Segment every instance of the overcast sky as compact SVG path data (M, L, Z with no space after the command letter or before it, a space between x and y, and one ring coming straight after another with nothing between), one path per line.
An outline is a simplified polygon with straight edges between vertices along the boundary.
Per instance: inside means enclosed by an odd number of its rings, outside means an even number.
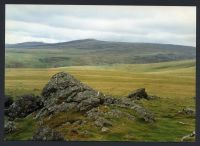
M80 39L92 38L101 40L114 41L137 42L165 43L195 46L196 42L196 7L169 7L135 6L90 6L44 5L6 5L6 43L17 43L29 41L39 41L51 43L68 41Z

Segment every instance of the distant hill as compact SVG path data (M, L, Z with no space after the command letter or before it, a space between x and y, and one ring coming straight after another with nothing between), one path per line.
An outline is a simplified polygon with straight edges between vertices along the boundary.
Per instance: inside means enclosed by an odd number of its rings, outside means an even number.
M60 67L64 66L85 65L95 65L118 64L137 64L162 62L178 60L196 59L196 47L167 44L140 43L120 42L103 41L92 39L85 39L83 40L78 40L66 42L52 44L39 42L28 42L10 45L6 45L6 67Z
M6 44L6 48L29 48L41 46L45 45L49 45L47 43L39 42L24 42L24 43L10 44Z

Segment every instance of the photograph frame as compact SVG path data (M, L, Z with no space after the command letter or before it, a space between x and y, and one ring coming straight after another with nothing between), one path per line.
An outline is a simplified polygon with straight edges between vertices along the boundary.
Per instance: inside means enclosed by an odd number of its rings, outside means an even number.
M200 116L199 118L200 112L200 99L198 98L200 95L200 52L199 53L200 45L200 2L197 0L154 0L114 0L116 1L110 0L56 0L58 1L50 0L3 0L0 4L0 30L1 34L0 41L0 45L2 49L0 49L0 63L1 61L0 70L0 98L1 102L0 103L1 108L0 115L0 145L7 146L21 146L26 145L35 146L33 145L41 146L45 145L52 146L58 145L60 146L69 145L74 146L85 145L89 146L96 145L112 146L113 145L119 146L126 145L135 145L139 146L152 145L158 146L161 145L165 146L170 145L180 145L182 146L200 145L200 136L199 138L200 130ZM138 5L145 6L143 5L152 6L196 6L196 98L196 142L139 142L132 142L128 141L128 142L123 141L119 142L97 141L86 142L86 141L33 141L4 141L4 123L4 104L3 99L4 95L5 83L4 79L5 77L5 4L34 4L63 5L120 5L126 6L131 5Z

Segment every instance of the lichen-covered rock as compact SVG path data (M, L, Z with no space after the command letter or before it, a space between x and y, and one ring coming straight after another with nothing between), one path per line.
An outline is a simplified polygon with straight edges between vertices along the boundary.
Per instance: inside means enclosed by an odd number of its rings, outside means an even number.
M15 122L11 121L7 121L4 126L4 130L5 134L8 134L13 132L17 129L16 126Z
M8 116L9 120L14 120L16 118L23 118L32 113L33 112L34 112L42 108L43 106L43 104L41 100L41 97L32 95L32 94L28 95L24 95L22 96L14 102L13 103L5 112L6 116Z
M38 130L34 135L32 139L32 140L37 141L63 141L64 139L63 135L60 133L54 130L47 127L41 127L39 128L38 129Z
M44 108L38 113L37 117L46 116L61 111L66 112L73 109L73 110L78 111L87 111L103 103L103 101L104 95L101 93L80 82L71 75L67 73L61 72L56 74L55 74L46 85L43 89L41 94L42 94L43 99L42 100L44 103Z
M133 101L130 99L126 98L122 98L122 99L117 102L118 103L113 104L113 106L118 106L122 108L128 108L133 110L138 116L139 117L143 119L147 122L151 123L155 122L155 116L152 114L154 113L152 113L143 107L137 104Z
M139 89L138 89L129 94L127 97L128 98L135 100L139 100L143 98L145 99L149 99L147 94L145 90L145 88L141 88Z
M151 123L155 122L155 118L153 114L145 109L145 108L135 104L135 105L130 108L135 111L136 111L137 115L143 119L147 122Z
M103 99L103 103L106 105L115 104L117 104L121 102L121 100L116 98L110 97L106 96L108 97L106 97Z
M86 115L96 121L97 125L101 125L103 126L101 117L105 117L105 114L98 111L99 112L94 112L93 109L96 110L96 107L99 107L101 105L112 105L121 107L126 108L132 108L132 110L136 111L141 118L148 122L152 122L156 120L152 114L144 108L136 104L133 99L127 98L114 98L110 96L106 96L102 93L95 90L82 83L69 74L67 73L62 72L55 74L46 85L43 89L42 94L42 100L44 104L44 107L37 113L36 118L42 118L40 117L50 116L56 113L63 112L67 112L71 110L72 110L77 112L82 111L88 114ZM140 89L135 92L131 94L130 93L131 97L135 97L146 98L147 96L145 89ZM114 116L118 116L112 112L108 113L112 115ZM133 117L129 119L134 119L134 117Z

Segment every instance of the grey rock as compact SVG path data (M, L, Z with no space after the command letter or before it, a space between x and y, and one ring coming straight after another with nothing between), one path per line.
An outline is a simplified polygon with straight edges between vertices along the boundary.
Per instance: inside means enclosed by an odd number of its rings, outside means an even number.
M149 99L147 94L145 90L145 88L141 88L139 89L138 89L129 94L127 97L128 98L135 100L139 100L143 98L145 99Z
M130 108L133 109L135 112L136 110L137 115L142 118L147 122L151 123L155 122L155 118L154 115L143 107L140 106L136 104Z
M4 126L4 130L5 134L8 134L13 132L16 131L17 127L16 129L16 125L15 122L11 121L7 121Z
M22 96L11 105L10 106L8 109L7 111L6 109L5 115L8 116L9 120L14 120L16 118L23 118L32 113L33 112L34 112L42 108L43 106L43 102L41 101L41 97L32 95L32 94L28 95L24 95Z
M98 117L100 118L96 119L95 124L97 127L105 127L112 126L112 122L102 117Z
M37 115L38 118L42 116L47 116L54 113L62 111L66 112L70 110L79 111L87 111L103 103L102 99L105 98L103 94L99 92L94 90L88 86L82 83L69 74L67 73L61 72L56 74L55 74L45 86L42 91L42 100L44 103L44 108Z
M182 111L183 113L187 115L194 116L195 115L195 111L193 109L189 108L184 108Z
M32 140L37 141L61 141L65 140L62 134L54 130L47 127L42 127L38 128L38 130L34 135L32 138Z
M124 113L122 111L115 109L113 109L103 114L106 115L104 116L111 118L120 118L124 116Z
M86 99L79 103L77 107L79 110L80 111L86 111L98 106L100 103L100 99L96 98L89 98L87 99Z
M155 122L155 116L152 114L154 113L152 113L143 107L137 104L133 101L132 101L129 99L123 99L117 104L115 104L115 106L119 106L119 107L132 109L139 117L143 119L147 122L151 123Z
M109 130L110 129L106 127L102 127L101 132L104 133L108 132Z
M193 116L195 116L195 114L196 114L194 110L190 108L183 108L182 111L178 111L178 114L177 112L176 116L179 115Z
M97 91L80 82L71 75L67 73L61 72L54 75L46 85L43 89L42 94L42 100L45 106L37 113L36 118L40 118L44 116L49 116L56 113L61 112L67 112L71 110L79 112L80 111L86 113L86 116L95 121L95 124L100 127L106 125L112 125L110 121L109 123L105 117L105 116L109 117L115 117L120 118L123 114L118 111L112 111L105 113L98 110L99 105L103 105L116 106L124 108L129 108L133 110L142 118L147 122L151 122L155 121L154 115L143 107L138 105L131 99L140 98L147 98L148 96L144 88L138 90L130 94L130 98L121 98L117 99L110 96L106 96L100 92ZM130 114L130 119L135 119Z

